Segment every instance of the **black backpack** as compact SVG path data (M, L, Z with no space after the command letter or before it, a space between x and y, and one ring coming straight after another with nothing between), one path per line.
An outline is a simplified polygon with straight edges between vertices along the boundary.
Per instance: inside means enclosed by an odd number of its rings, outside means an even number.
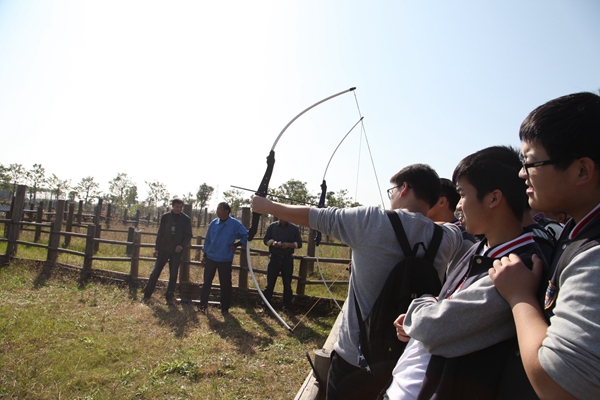
M383 287L368 317L363 319L356 297L354 296L355 306L360 328L360 351L364 357L371 373L378 377L386 374L390 376L394 367L407 344L398 340L393 323L398 316L406 312L412 300L425 294L438 295L441 289L441 283L433 263L443 235L443 229L436 223L433 235L424 257L415 257L420 246L426 247L422 242L417 243L413 249L409 243L398 214L394 211L385 210L392 224L398 240L404 254L404 259L397 263L389 274Z

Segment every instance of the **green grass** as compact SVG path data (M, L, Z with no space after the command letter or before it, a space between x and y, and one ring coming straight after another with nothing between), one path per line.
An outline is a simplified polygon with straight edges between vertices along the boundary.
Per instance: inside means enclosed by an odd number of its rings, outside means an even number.
M233 318L224 319L216 309L211 309L208 315L197 313L192 305L180 305L170 308L157 301L148 305L139 304L141 292L122 285L90 282L84 287L77 285L78 274L40 268L39 264L16 261L0 270L0 399L289 399L294 397L310 369L304 353L321 348L338 313L320 313L316 308L304 318L300 315L285 318L293 326L300 322L292 335L268 314L262 313L256 306L256 299L236 299L231 310Z

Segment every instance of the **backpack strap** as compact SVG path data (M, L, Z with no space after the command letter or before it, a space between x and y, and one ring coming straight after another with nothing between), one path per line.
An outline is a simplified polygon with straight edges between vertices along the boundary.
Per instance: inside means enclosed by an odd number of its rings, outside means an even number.
M390 210L386 210L386 213L392 225L399 243L406 258L407 257L416 257L419 243L412 249L408 240L400 218L397 212ZM441 242L443 234L443 229L438 224L434 224L434 232L429 245L423 258L429 262L433 263Z
M416 256L416 251L413 251L410 244L408 240L401 221L398 215L398 213L392 210L385 210L386 213L392 225L396 235L396 237L400 245L405 257Z

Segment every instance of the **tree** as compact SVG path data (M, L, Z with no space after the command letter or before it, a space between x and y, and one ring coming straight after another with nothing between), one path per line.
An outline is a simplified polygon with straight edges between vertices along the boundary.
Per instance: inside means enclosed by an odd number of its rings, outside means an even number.
M189 192L185 195L183 197L184 204L188 205L192 205L192 208L196 202L196 198L193 193Z
M298 180L290 179L271 192L274 195L282 197L277 201L288 204L302 204L315 203L317 198L315 195L310 194L306 186L306 183Z
M127 205L127 208L129 208L133 205L137 204L138 202L138 195L137 186L133 185L128 188L126 192L125 201Z
M51 194L55 195L57 201L62 197L63 193L67 194L66 193L70 188L70 180L62 180L58 178L55 174L51 174L53 175L48 179L48 183Z
M204 209L207 205L210 200L214 191L213 187L209 186L205 183L201 184L196 195L197 200L196 202L198 205L200 209Z
M348 192L345 188L336 193L332 191L326 193L326 205L329 207L336 207L340 208L355 207L361 204L357 202L352 202L350 197L348 196Z
M100 196L99 183L95 182L93 177L89 176L88 177L82 178L80 182L73 188L76 193L76 197L83 200L86 205L90 204L90 199Z
M10 186L10 177L8 173L8 168L1 164L0 165L0 190L9 190Z
M26 176L26 172L22 164L13 163L8 166L8 169L6 169L6 173L9 178L9 183L12 183L13 187L12 192L15 193L16 191L16 186L21 183L24 183Z
M126 173L118 173L116 178L112 179L109 183L109 196L112 203L117 207L121 207L125 204L125 200L127 192L133 185L132 180L128 177Z
M243 192L239 190L234 189L223 192L224 201L230 205L231 209L231 214L235 214L239 210L242 205L249 205L251 200L242 198Z
M45 185L47 180L45 176L45 170L41 164L33 164L33 168L26 172L26 177L28 185L31 189L30 194L30 200L32 196L35 203L37 196L37 191Z
M157 209L159 205L159 202L163 201L163 206L167 206L170 195L167 189L166 190L166 185L156 180L152 182L144 182L149 186L148 193L148 197L146 201L149 206L153 206Z

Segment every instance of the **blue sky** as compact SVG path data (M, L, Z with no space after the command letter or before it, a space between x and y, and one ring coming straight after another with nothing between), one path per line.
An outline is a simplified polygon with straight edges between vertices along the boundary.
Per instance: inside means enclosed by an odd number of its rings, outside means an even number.
M364 132L356 128L339 148L326 174L330 190L346 189L362 204L382 203L365 140L366 133L384 201L390 177L408 163L429 163L441 176L450 177L456 164L465 156L484 147L501 144L518 146L518 128L528 112L554 97L581 91L597 91L600 87L600 0L410 1L239 1L219 2L197 1L30 1L0 0L0 131L2 164L21 163L29 170L35 162L74 185L84 177L93 176L105 191L117 173L126 173L138 185L141 199L145 198L146 181L162 181L173 196L194 193L204 181L217 189L215 202L230 185L257 188L265 168L265 159L278 133L300 111L323 98L353 86L364 121ZM317 193L327 163L338 143L359 118L354 94L346 94L312 109L292 124L277 144L272 187L293 178L306 182L309 190Z

